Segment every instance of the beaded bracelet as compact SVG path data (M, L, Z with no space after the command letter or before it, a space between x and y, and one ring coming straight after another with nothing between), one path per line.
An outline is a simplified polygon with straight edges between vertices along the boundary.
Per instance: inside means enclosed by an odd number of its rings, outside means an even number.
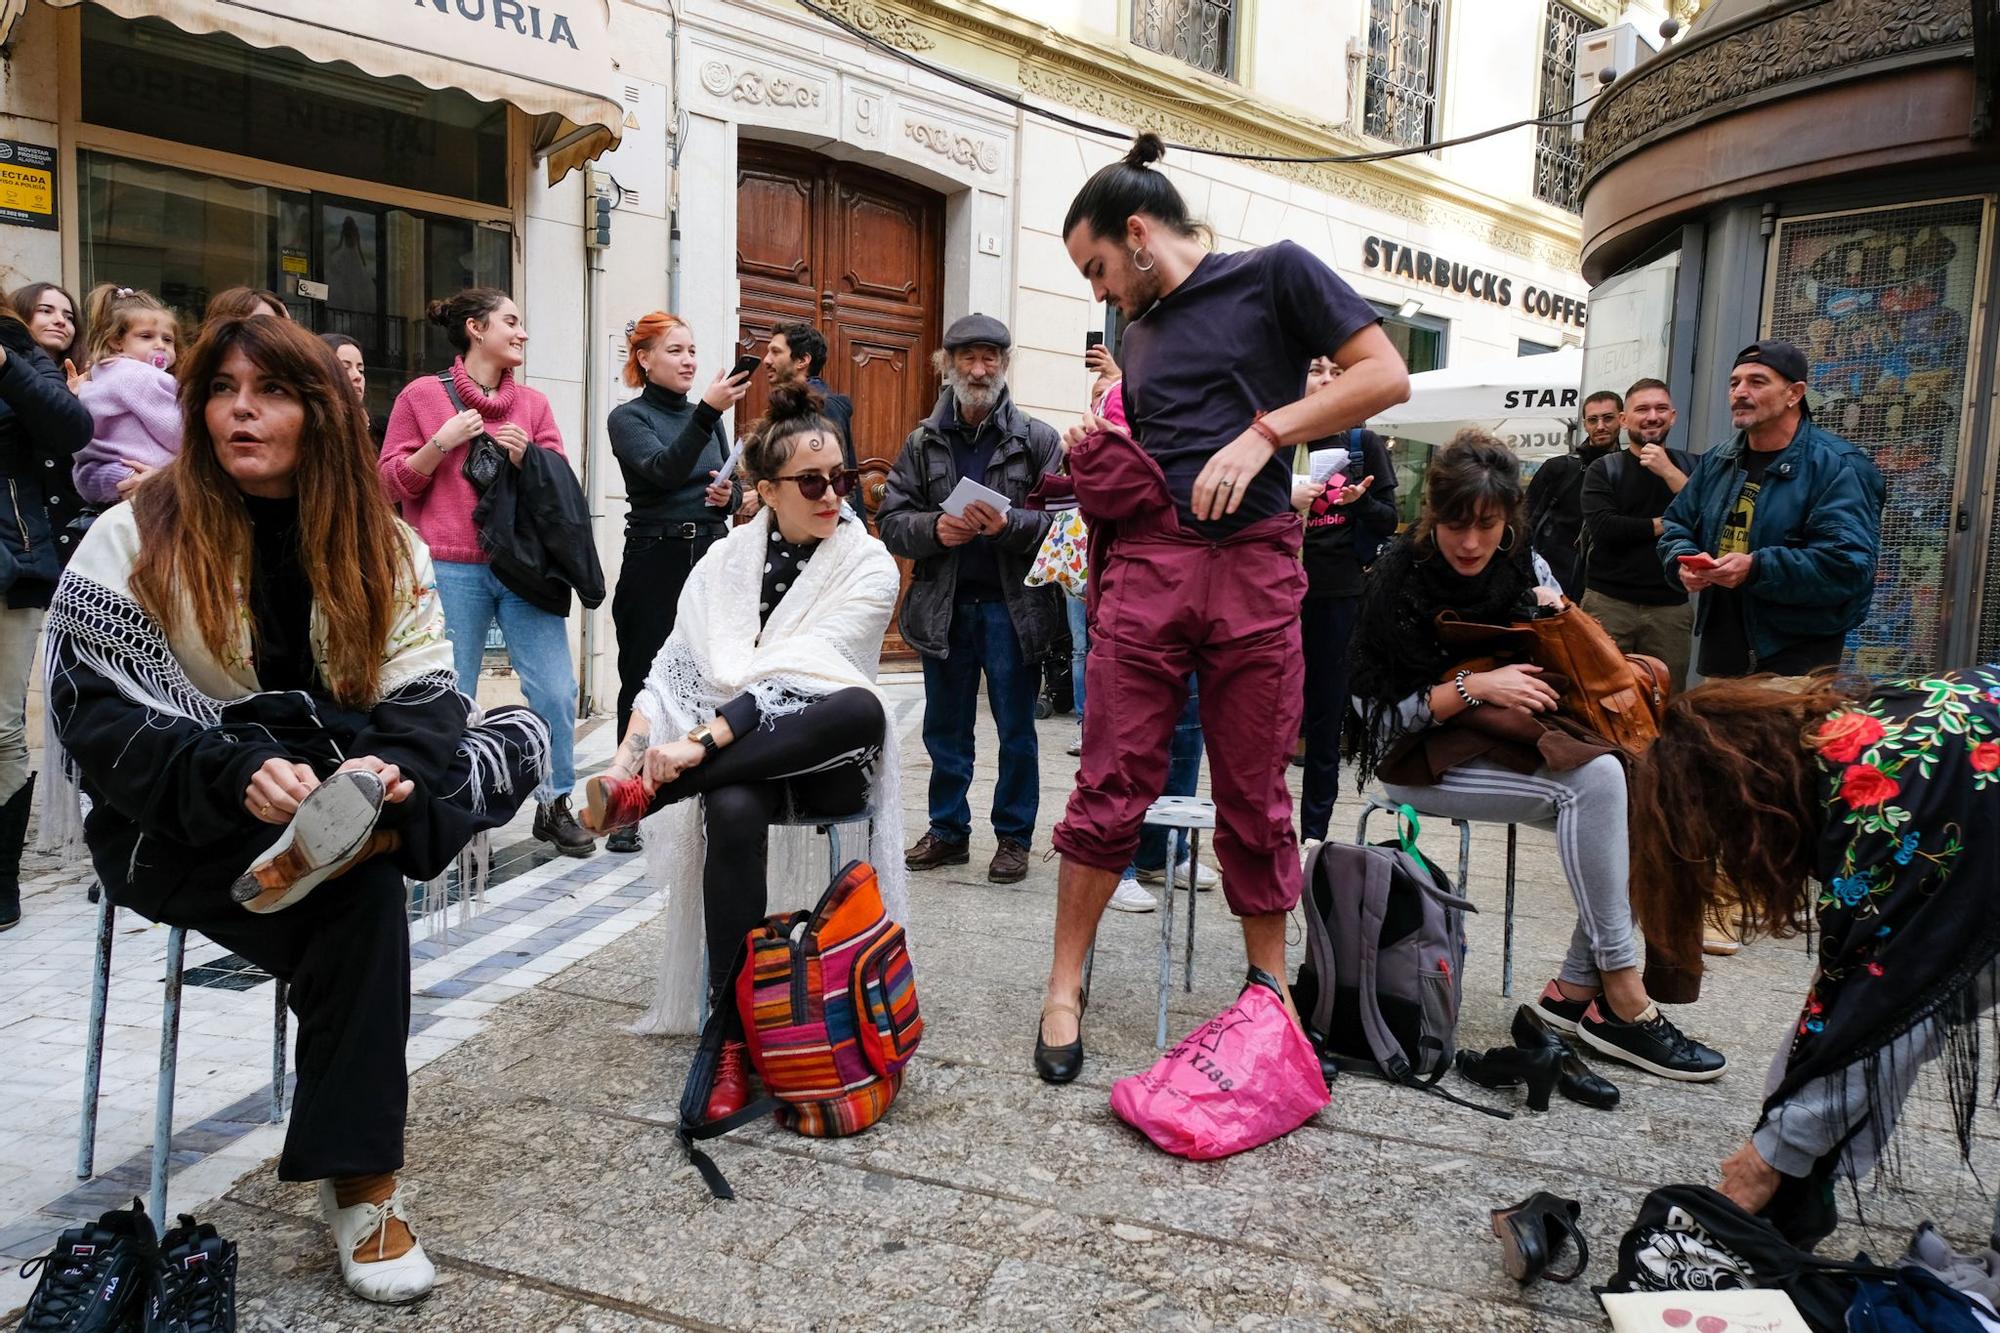
M1459 696L1468 708L1475 708L1481 705L1484 701L1473 697L1469 692L1465 683L1471 672L1467 669L1458 672L1454 678L1454 686Z

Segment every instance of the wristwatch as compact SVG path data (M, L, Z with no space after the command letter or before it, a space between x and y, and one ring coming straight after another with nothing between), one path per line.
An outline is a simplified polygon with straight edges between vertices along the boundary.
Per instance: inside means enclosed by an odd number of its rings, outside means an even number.
M711 723L705 723L696 727L687 735L686 739L700 744L706 755L713 755L721 748L714 735Z

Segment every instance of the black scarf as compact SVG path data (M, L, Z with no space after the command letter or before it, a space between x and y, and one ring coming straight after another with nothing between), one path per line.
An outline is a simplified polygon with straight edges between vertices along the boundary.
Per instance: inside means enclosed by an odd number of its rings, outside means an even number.
M1453 665L1468 656L1465 645L1444 645L1436 633L1436 616L1449 609L1462 619L1482 624L1504 624L1531 614L1536 580L1525 541L1495 555L1477 575L1461 575L1436 551L1422 552L1406 533L1387 546L1370 571L1351 641L1350 688L1363 713L1359 739L1361 781L1367 782L1377 767L1412 732L1395 718L1399 702L1437 683Z
M1969 1156L1971 1120L1979 1095L1980 980L2000 953L2000 740L2000 666L1883 686L1867 699L1831 715L1814 733L1825 773L1827 822L1821 839L1817 920L1821 937L1819 970L1796 1027L1783 1080L1765 1104L1765 1116L1807 1083L1864 1064L1870 1116L1855 1121L1862 1133L1894 1095L1893 1080L1880 1056L1893 1041L1928 1020L1945 1024L1945 1072L1961 1153Z

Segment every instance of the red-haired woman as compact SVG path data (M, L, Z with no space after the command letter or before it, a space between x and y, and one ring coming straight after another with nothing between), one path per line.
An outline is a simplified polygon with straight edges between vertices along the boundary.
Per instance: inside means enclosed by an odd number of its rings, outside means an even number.
M640 394L611 411L607 425L611 445L625 480L628 508L622 564L611 606L618 644L617 732L622 737L656 654L673 629L680 594L694 566L726 532L726 518L736 506L736 487L718 476L730 448L720 420L747 392L749 376L730 378L726 369L718 374L698 400L689 397L697 371L694 332L678 316L654 310L632 325L624 377ZM641 846L637 825L616 831L605 845L612 852L636 852Z
M1972 1119L1983 1086L1978 1073L1981 1020L2000 990L2000 667L1987 666L1933 678L1858 687L1815 676L1803 690L1777 688L1768 677L1705 684L1670 703L1658 740L1631 770L1632 902L1650 944L1685 962L1699 964L1704 924L1744 917L1749 929L1784 935L1810 924L1819 932L1818 968L1799 1013L1787 1021L1758 1122L1746 1143L1722 1164L1721 1191L1750 1212L1762 1212L1794 1243L1810 1248L1835 1228L1835 1177L1865 1175L1881 1155L1920 1066L1942 1055L1950 1072L1945 1085L1962 1156L1969 1151Z
M401 1303L428 1292L435 1273L410 1231L395 1181L403 1162L410 971L405 877L434 878L478 832L506 822L548 767L547 728L526 708L480 715L457 687L429 552L383 498L359 406L323 343L292 321L250 316L211 324L182 368L183 452L94 522L58 586L47 619L46 705L55 742L42 833L52 843L82 841L111 900L152 919L194 929L287 981L298 1021L296 1094L278 1173L282 1180L316 1181L347 1285L368 1300ZM79 829L77 786L91 802Z

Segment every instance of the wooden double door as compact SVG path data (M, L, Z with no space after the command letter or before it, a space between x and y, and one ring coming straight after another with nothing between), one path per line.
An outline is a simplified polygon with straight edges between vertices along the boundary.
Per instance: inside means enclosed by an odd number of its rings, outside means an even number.
M746 142L740 148L738 182L739 353L762 354L773 327L794 321L812 324L826 337L829 351L823 377L832 389L853 399L852 433L859 465L863 500L871 517L879 506L885 479L909 432L932 411L940 386L928 359L941 340L942 197L911 182L795 149ZM767 385L760 375L738 410L738 431L764 412ZM895 659L912 656L892 627L884 654Z

